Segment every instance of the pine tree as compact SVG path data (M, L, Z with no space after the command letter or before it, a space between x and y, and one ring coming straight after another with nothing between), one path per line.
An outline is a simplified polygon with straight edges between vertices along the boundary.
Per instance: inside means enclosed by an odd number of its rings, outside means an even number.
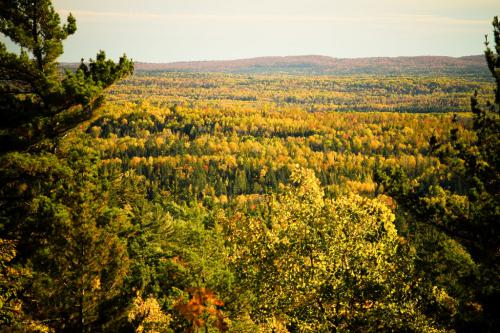
M129 265L127 250L127 233L130 226L129 217L126 210L110 202L109 193L104 184L99 178L98 168L99 162L94 152L72 148L67 159L57 162L72 171L56 186L52 187L53 193L50 197L45 191L30 201L31 211L22 231L19 249L21 255L27 256L27 266L31 268L32 275L21 298L26 312L33 318L44 322L58 332L95 332L113 318L100 316L103 304L121 295L121 287Z
M1 271L14 272L7 281L0 281L2 293L0 308L0 327L23 332L56 331L83 332L94 331L104 324L100 314L102 304L117 295L123 275L127 268L126 241L120 236L126 226L126 214L109 203L104 185L97 176L99 158L85 150L63 148L51 153L60 136L92 116L93 112L103 99L104 90L117 80L132 72L134 64L124 55L117 64L107 58L101 50L95 60L82 64L74 71L62 71L56 60L63 52L62 42L76 31L76 20L70 13L64 25L49 0L0 0L0 32L18 46L18 52L7 50L5 43L0 43L0 171L0 244L7 244L9 250L0 256Z
M125 56L121 57L117 64L107 58L101 50L95 59L86 64L82 61L76 72L67 70L63 74L56 60L63 52L62 42L69 36L76 32L76 20L70 13L64 26L49 0L1 0L0 5L0 31L20 48L18 53L8 51L4 43L0 43L0 116L2 120L0 130L0 152L28 149L46 139L53 139L90 117L93 111L101 103L103 91L118 79L133 72L133 63Z
M389 194L397 200L401 211L408 214L406 220L410 225L413 239L421 260L420 266L429 283L439 285L450 293L457 305L455 310L450 313L449 323L452 327L461 331L497 331L500 326L497 315L500 310L500 284L497 279L500 272L500 209L500 60L500 24L496 16L493 21L493 32L495 43L495 51L491 50L487 38L485 55L488 67L496 83L494 101L483 106L479 105L477 91L471 99L471 108L473 115L473 130L476 137L472 142L464 140L458 128L452 129L447 138L430 137L430 146L432 154L440 160L441 164L417 179L411 179L400 169L394 168L376 172L377 180ZM465 268L458 272L457 267Z

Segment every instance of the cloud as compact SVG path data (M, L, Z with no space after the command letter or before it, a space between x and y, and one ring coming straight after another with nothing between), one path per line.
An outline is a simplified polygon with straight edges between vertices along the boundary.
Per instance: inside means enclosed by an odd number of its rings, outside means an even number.
M378 15L348 16L303 15L268 15L264 14L236 15L198 14L160 14L145 12L108 12L86 11L81 10L71 11L64 9L57 10L63 17L66 16L71 12L75 15L77 19L88 20L102 20L106 19L142 21L147 22L155 21L158 22L187 22L206 21L229 22L312 22L323 22L335 24L350 23L369 23L392 24L430 24L472 26L483 26L491 20L456 18L438 15L418 15L400 14Z

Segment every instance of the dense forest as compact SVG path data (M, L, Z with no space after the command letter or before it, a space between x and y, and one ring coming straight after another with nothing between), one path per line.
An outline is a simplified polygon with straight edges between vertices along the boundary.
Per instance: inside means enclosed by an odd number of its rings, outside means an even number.
M2 332L497 332L499 328L500 270L500 161L500 25L496 16L493 22L494 48L486 41L485 68L492 76L441 73L373 75L364 73L339 76L315 75L170 72L149 70L133 73L134 63L124 55L116 64L101 50L95 58L65 70L56 61L63 51L62 42L76 31L76 19L70 14L64 24L48 0L0 2L0 32L20 46L20 53L11 52L0 42L0 328Z
M389 57L349 58L334 58L326 56L310 55L306 56L262 57L245 59L218 61L200 61L165 63L148 63L140 62L136 63L136 71L163 71L204 72L215 72L249 74L283 74L336 75L369 74L374 75L425 75L478 76L487 77L489 74L484 57L480 55L474 56L453 57L439 56Z
M109 101L122 100L133 101L150 100L161 104L168 103L175 104L201 102L223 105L234 105L242 108L277 109L294 106L306 111L389 111L405 113L429 113L470 111L470 96L477 90L482 103L494 86L491 79L479 76L393 76L389 75L325 76L300 76L283 74L253 75L210 73L145 72L139 71L135 76L120 82L110 91Z

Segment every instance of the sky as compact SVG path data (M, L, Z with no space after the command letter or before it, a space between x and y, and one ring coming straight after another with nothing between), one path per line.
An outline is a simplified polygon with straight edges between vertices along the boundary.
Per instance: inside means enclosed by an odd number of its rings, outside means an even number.
M109 56L116 58L124 53L136 61L159 62L236 59L263 56L307 55L315 54L343 58L358 57L434 55L458 56L481 54L484 48L484 34L492 32L491 22L494 15L500 15L500 1L494 0L257 0L53 0L54 6L64 19L71 11L77 20L78 31L65 42L65 52L59 61L78 61L82 58L94 57L98 50L105 50Z

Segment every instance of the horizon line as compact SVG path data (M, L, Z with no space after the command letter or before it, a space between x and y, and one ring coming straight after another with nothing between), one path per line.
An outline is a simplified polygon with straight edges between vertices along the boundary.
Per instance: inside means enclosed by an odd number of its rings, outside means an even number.
M340 57L318 54L277 55L271 55L253 56L237 58L215 59L189 60L157 61L148 61L131 59L134 63L151 64L169 64L182 63L205 62L223 62L247 60L251 60L267 58L276 58L321 57L337 60L362 59L379 59L383 58L387 59L406 58L422 58L426 57L449 58L460 59L460 58L484 56L483 52L476 54L469 54L457 56L449 55L426 54L414 55L383 56L367 56L345 57ZM59 61L59 63L79 63L83 60L87 59L81 59L77 61Z

